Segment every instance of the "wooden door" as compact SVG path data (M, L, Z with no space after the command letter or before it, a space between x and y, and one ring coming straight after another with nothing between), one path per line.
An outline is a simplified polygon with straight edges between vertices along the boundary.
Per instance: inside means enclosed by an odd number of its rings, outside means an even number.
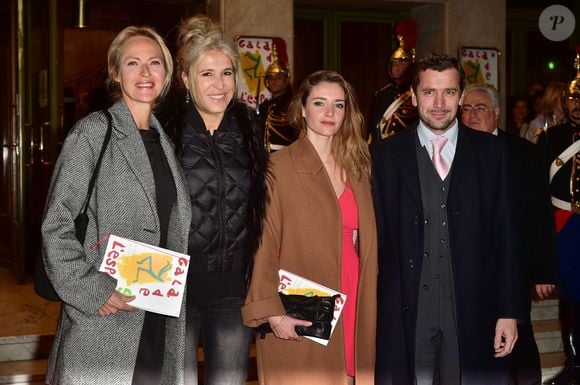
M40 249L40 222L50 174L51 159L46 151L51 128L49 108L50 83L49 78L50 63L49 26L49 6L57 0L28 2L9 0L1 3L0 8L0 60L0 138L2 144L2 155L0 159L0 266L10 269L19 283L25 283Z
M18 281L22 282L25 277L25 264L22 235L23 221L24 217L20 197L22 193L22 162L21 141L19 136L18 123L17 82L17 57L16 53L18 42L16 38L17 34L17 8L16 1L12 0L1 3L0 8L0 20L4 21L0 26L0 89L0 138L2 146L2 155L0 159L0 229L0 266L11 269Z

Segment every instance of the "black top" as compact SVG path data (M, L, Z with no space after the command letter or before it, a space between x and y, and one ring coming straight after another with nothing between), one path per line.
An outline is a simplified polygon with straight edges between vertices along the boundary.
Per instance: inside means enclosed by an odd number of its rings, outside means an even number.
M156 195L157 212L159 217L160 227L160 239L159 246L165 248L167 243L168 226L172 208L176 200L176 189L172 173L160 142L159 133L154 130L139 130L150 162L154 178ZM132 383L136 385L160 385L164 354L165 338L165 323L166 317L156 313L146 312L142 329L138 353Z
M176 199L176 189L172 173L162 148L159 138L159 133L154 130L140 130L141 135L151 164L155 182L156 200L157 208L160 224L160 239L159 246L165 248L167 245L167 234L171 211Z

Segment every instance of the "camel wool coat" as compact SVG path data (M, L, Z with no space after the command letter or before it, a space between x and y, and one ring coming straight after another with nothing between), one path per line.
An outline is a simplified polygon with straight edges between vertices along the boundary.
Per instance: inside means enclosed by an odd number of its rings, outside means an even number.
M261 245L256 255L251 283L242 315L246 326L255 327L266 321L268 316L283 315L285 311L277 293L279 281L278 270L284 269L338 291L341 289L341 254L342 234L341 213L337 198L322 162L310 141L304 135L290 146L272 155L269 182L270 203L267 209L265 227ZM260 384L277 385L291 384L334 385L346 384L346 377L342 317L337 325L327 347L305 338L299 342L278 339L271 332L263 339L257 337L257 358ZM376 313L377 251L375 220L369 179L364 175L361 181L350 181L359 212L359 234L357 246L360 259L356 322L355 353L355 375L357 385L373 385L374 379Z

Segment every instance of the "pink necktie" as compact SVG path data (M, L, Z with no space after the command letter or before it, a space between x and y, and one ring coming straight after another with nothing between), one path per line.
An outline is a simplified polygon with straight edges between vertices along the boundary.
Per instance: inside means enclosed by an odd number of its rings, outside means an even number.
M445 160L441 155L441 151L447 141L447 138L432 138L433 150L434 150L432 159L434 167L440 176L443 181L448 174L449 170L449 166Z

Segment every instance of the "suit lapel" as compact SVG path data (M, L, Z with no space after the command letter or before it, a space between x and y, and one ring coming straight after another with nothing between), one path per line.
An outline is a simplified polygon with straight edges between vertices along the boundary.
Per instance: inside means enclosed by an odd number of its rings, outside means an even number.
M332 237L328 238L330 243L329 246L339 254L342 246L341 210L336 195L329 177L320 158L315 149L307 137L304 135L293 144L289 148L292 161L296 169L307 204L311 213L317 213L309 218L315 224L315 228L321 229L321 231L331 231ZM336 269L340 272L340 259L336 258L325 260L325 263L331 264L331 269Z
M466 130L468 129L460 124L459 126L458 137L455 155L453 161L450 178L449 195L453 194L457 192L463 182L470 179L470 175L473 171L473 165L476 164L475 155L475 150Z
M419 209L422 209L420 186L418 175L418 165L416 147L417 133L416 135L417 122L412 127L399 133L401 142L393 158L395 163L399 169L401 178L406 186L412 198L413 198Z
M304 173L313 174L317 174L322 171L323 165L313 146L305 134L302 134L296 142L296 145L291 148L291 157L298 173L302 174Z
M126 160L128 165L145 192L151 209L156 218L158 224L156 202L155 181L148 156L140 134L136 125L128 108L124 102L120 101L110 108L113 117L114 133L116 130L117 136L118 150Z
M322 203L325 208L330 202L334 202L332 205L333 209L338 209L337 198L331 183L330 179L327 174L323 164L314 147L306 136L304 135L297 140L297 145L292 147L291 152L291 157L301 180L305 181L302 185L306 192L306 197L311 200L315 207Z

